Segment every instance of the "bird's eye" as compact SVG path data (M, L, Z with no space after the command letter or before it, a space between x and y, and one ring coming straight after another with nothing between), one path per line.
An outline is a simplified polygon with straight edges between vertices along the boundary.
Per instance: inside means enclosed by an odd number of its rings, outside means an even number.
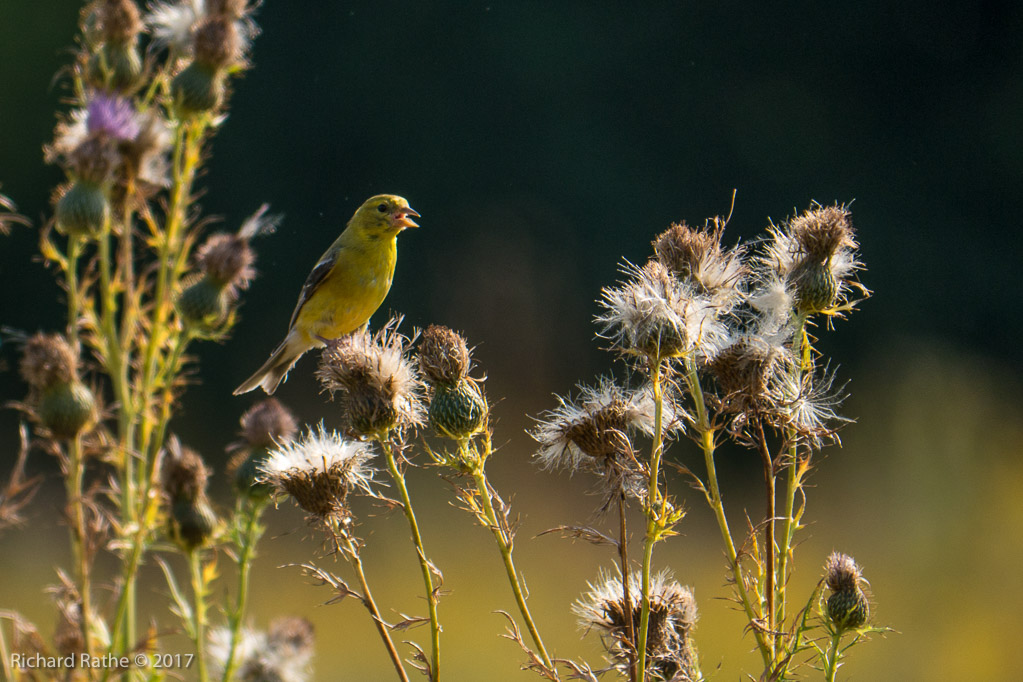
M387 205L384 203L380 203L377 207L378 212L383 213L387 212Z

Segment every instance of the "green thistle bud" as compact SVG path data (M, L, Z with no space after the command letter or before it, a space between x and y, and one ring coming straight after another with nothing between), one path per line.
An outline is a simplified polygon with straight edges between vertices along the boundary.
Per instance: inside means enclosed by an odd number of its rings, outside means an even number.
M800 312L808 314L818 313L832 306L838 294L838 282L828 262L822 263L813 263L806 266L796 279L796 302Z
M429 408L429 423L440 435L458 440L468 438L480 431L483 427L488 410L486 401L474 381L466 379L454 385L437 384Z
M183 497L177 499L172 502L168 533L174 541L186 551L191 551L205 544L213 534L217 520L215 513L204 496L200 496L194 500Z
M86 78L92 85L102 88L106 87L121 92L131 92L139 82L143 71L142 62L137 49L131 44L108 43L103 45L90 57L86 69Z
M828 618L836 629L840 632L861 627L866 623L869 613L869 607L866 597L860 588L835 592L826 600L826 611Z
M272 485L261 481L262 472L260 468L266 464L270 454L268 448L262 447L246 452L235 470L233 480L236 491L240 494L254 501L262 501L268 499L273 490Z
M79 179L56 203L56 227L62 234L81 237L94 237L101 232L109 217L110 211L109 202L100 185Z
M861 570L852 557L834 551L828 558L825 565L825 582L832 593L826 601L825 615L839 633L861 627L866 623L869 616L869 604L860 584L863 580Z
M56 383L43 391L38 408L39 417L43 425L59 438L66 439L74 438L95 416L95 400L90 390L78 380L62 383Z
M180 115L187 117L211 111L219 107L224 97L224 77L223 72L213 67L194 62L174 77L171 86L172 94L175 105Z
M191 324L204 327L214 327L226 317L229 303L224 286L219 286L208 277L204 277L184 290L178 299L177 304L178 310L182 317Z

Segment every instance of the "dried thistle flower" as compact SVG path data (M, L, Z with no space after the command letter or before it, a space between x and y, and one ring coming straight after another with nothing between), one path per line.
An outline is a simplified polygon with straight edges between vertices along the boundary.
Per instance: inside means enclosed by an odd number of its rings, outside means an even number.
M296 617L281 617L272 622L266 634L243 626L239 632L240 637L235 650L236 672L233 678L242 682L304 682L310 678L311 672L309 664L313 653L314 639L312 624L305 619ZM207 650L214 675L218 677L222 676L230 653L231 633L225 626L210 631Z
M698 294L694 286L676 278L659 261L651 261L641 268L627 262L622 269L627 278L619 287L604 288L600 304L606 311L595 319L603 328L601 333L623 352L643 355L655 361L692 354L702 362L709 361L728 340L727 326L718 317L727 311L709 297Z
M238 296L239 291L246 289L255 276L255 254L249 243L254 237L272 233L280 222L281 216L266 216L269 206L265 204L246 220L236 234L219 233L212 235L198 249L196 255L196 266L202 275L184 290L178 298L178 309L184 319L193 325L214 327L227 317L230 305Z
M860 568L852 557L838 552L833 552L828 558L825 564L825 582L831 593L826 602L825 614L832 625L840 632L861 627L866 623L869 617L869 603L862 587L865 582Z
M422 425L424 421L423 387L415 361L408 353L410 340L396 331L401 319L393 318L374 335L365 329L330 342L323 351L316 374L324 390L339 398L343 420L347 431L361 437L374 437L395 430L401 430Z
M419 361L424 374L431 383L453 385L467 377L471 367L471 356L465 339L452 329L439 325L430 325L421 335L418 345Z
M770 411L772 404L770 391L778 376L790 370L795 362L790 352L779 339L755 334L741 334L713 360L709 368L720 388L719 400L722 411L736 416L732 422L732 433L739 433L748 422L758 419L766 412Z
M275 398L268 398L257 403L244 413L240 420L243 437L251 447L266 447L292 438L297 430L297 423L294 415Z
M696 650L692 640L692 631L698 617L697 606L691 590L674 581L666 570L651 577L649 626L646 647L649 674L655 679L676 682L681 682L701 679ZM629 575L629 604L625 602L624 587L619 576L602 575L596 584L589 584L590 591L572 606L582 628L599 630L613 666L626 675L631 661L630 654L637 643L630 641L627 626L627 613L631 611L633 624L639 625L642 607L641 574L635 572Z
M194 450L181 444L178 438L172 435L168 440L165 456L161 464L161 485L169 500L195 500L205 492L209 476L209 472L201 456Z
M674 223L652 242L657 260L679 279L694 285L698 293L707 296L720 306L727 308L737 302L742 295L742 286L747 269L742 259L743 252L742 248L724 249L721 244L724 228L724 220L716 218L701 229L692 228L685 223Z
M45 389L59 383L68 383L78 379L78 358L74 350L62 335L37 333L28 339L24 347L20 367L21 376L32 388Z
M320 519L345 519L348 515L346 503L349 494L360 491L370 495L375 471L369 464L372 454L369 444L345 439L335 432L328 433L321 422L317 430L310 428L299 440L286 442L277 447L260 468L261 480L270 484L278 493L291 495L304 510Z
M761 263L784 282L787 289L793 292L793 299L797 311L804 315L828 311L846 302L852 288L866 292L852 277L862 266L857 257L857 244L849 210L844 205L822 206L816 204L802 214L788 220L781 227L771 226L770 231L771 239Z

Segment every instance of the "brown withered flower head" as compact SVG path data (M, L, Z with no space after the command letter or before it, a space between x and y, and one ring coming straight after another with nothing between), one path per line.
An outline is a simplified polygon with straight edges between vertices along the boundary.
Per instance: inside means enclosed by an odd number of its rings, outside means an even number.
M280 442L291 439L297 431L297 424L295 416L275 398L268 398L255 404L244 413L240 419L242 437L250 447L268 447Z
M422 425L425 420L425 409L423 403L423 385L414 359L409 352L411 340L397 332L401 317L393 318L374 335L365 329L330 342L322 353L316 375L325 391L340 402L342 416L347 432L359 437L373 437Z
M161 464L161 483L164 491L170 500L194 500L205 494L209 472L201 456L194 450L181 444L177 437L172 435L168 440L165 456Z
M675 277L693 284L698 293L709 297L718 305L729 307L738 301L742 294L742 289L747 269L743 261L743 250L739 248L727 249L722 246L724 219L716 218L701 229L691 227L684 222L673 224L653 241L655 256Z
M687 682L701 679L696 649L692 639L692 632L698 617L698 610L691 589L674 581L666 571L652 577L650 588L650 606L647 648L648 671L654 679L673 682ZM635 649L636 643L629 640L627 615L631 610L632 622L639 626L642 603L641 576L637 571L629 575L629 604L625 601L623 581L617 576L603 575L597 583L589 585L590 591L572 607L584 630L596 630L600 633L611 663L621 672L627 675L631 661L629 653Z
M63 335L37 333L28 339L24 347L20 367L21 376L31 386L36 389L44 389L59 383L69 383L78 379L78 357Z
M453 385L467 377L471 367L471 357L465 338L450 328L438 325L430 325L421 335L418 344L419 361L424 374L431 383Z

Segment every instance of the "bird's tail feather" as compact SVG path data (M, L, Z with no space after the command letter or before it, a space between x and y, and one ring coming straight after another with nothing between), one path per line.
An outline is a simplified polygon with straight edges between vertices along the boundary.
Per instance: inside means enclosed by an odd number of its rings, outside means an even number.
M251 391L261 386L268 395L272 395L280 384L285 380L287 374L301 356L310 346L302 342L295 333L291 333L285 339L273 352L268 360L250 377L232 393L238 395Z

